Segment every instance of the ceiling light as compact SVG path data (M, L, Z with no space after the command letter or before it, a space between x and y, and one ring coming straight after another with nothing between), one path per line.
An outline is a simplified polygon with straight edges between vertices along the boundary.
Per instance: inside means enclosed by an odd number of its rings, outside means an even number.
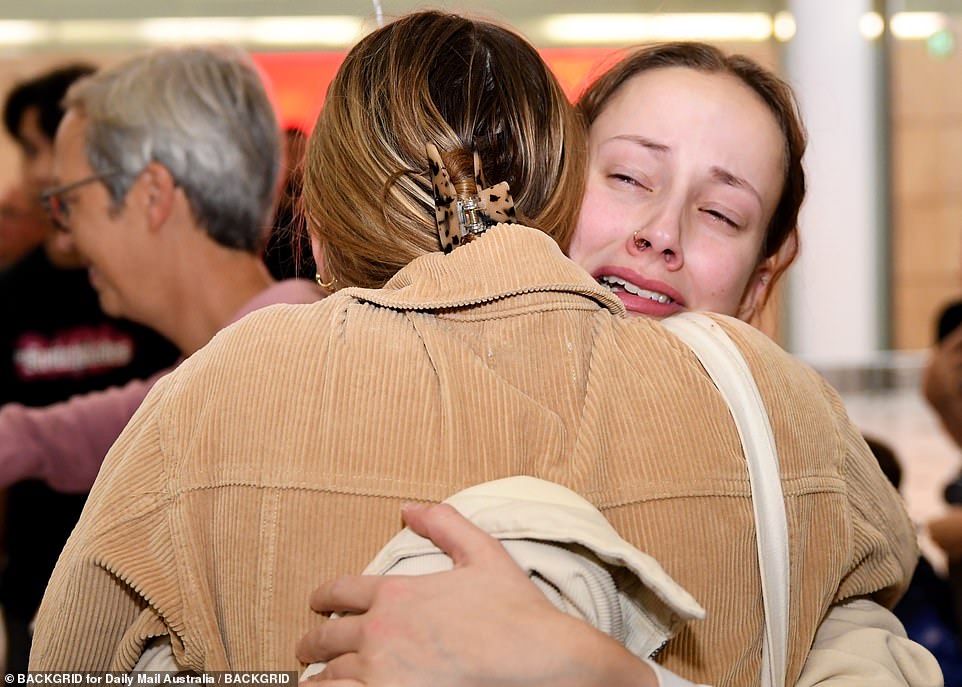
M773 23L773 34L776 39L783 42L787 42L795 36L797 28L794 16L789 11L780 11L774 16Z
M897 12L890 18L890 26L892 33L896 38L905 39L925 39L946 28L947 19L944 14L937 12Z
M23 20L2 20L0 24L0 45L26 45L39 43L50 39L50 29L47 22Z
M773 29L771 16L766 13L672 13L640 14L568 14L550 15L541 22L540 31L544 37L555 43L578 44L619 44L666 40L763 41L771 38Z
M194 17L192 18L155 18L143 20L137 23L136 35L146 42L166 44L229 42L242 42L246 34L246 23L243 19L208 17Z
M866 12L861 17L859 21L859 30L862 36L867 40L874 40L880 37L884 31L885 23L883 18L878 12Z
M359 17L341 16L318 17L305 16L301 17L262 17L240 18L219 17L163 18L146 19L138 23L136 34L143 40L150 43L170 44L183 43L229 43L265 45L303 45L350 46L360 37L363 23Z
M134 29L130 21L120 20L66 20L51 22L52 28L50 35L49 42L61 45L101 45L124 44L129 43L134 33Z
M347 16L326 16L322 17L272 17L258 18L251 21L248 33L249 42L267 45L306 45L347 46L352 45L362 36L363 22L359 17Z

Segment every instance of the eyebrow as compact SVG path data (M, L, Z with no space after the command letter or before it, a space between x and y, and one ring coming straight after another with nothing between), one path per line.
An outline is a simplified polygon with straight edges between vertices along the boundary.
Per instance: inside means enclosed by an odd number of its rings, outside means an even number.
M764 206L761 196L757 190L745 179L737 176L725 169L717 166L712 166L711 171L712 178L723 183L738 188L742 188L752 193L756 198L760 204Z
M623 134L625 135L613 136L611 140L619 140L634 143L657 153L663 154L671 151L670 147L664 144L655 141L644 136Z

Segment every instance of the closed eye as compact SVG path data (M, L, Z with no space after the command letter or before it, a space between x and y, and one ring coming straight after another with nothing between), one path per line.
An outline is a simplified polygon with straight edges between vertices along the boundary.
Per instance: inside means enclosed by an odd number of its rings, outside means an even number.
M628 175L613 173L608 177L616 181L627 185L639 187L649 192L652 192L652 188L644 183Z
M737 222L736 222L723 213L713 209L704 209L703 211L705 212L715 219L724 223L736 229L740 228Z

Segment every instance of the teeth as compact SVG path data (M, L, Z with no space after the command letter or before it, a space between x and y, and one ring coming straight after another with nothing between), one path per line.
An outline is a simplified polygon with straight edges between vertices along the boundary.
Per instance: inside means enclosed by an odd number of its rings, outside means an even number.
M633 284L615 276L605 275L598 279L599 283L607 287L614 292L621 290L663 304L668 304L674 302L672 298L662 293L639 288Z

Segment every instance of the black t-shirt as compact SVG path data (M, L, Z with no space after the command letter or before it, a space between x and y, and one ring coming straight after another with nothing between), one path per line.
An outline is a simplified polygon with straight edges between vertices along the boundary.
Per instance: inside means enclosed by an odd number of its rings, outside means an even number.
M42 406L146 376L173 364L179 355L177 349L165 339L145 327L103 314L85 269L58 269L51 264L42 247L0 274L0 403L16 402L31 406ZM54 492L41 483L32 481L18 484L7 490L6 539L7 560L0 581L0 601L8 614L27 616L35 613L51 571L84 503L85 495L65 495Z
M109 317L100 309L96 293L90 285L86 269L56 269L40 247L0 275L0 404L12 401L32 406L41 406L64 400L73 395L123 384L132 379L143 378L172 364L178 357L177 348L145 326Z

